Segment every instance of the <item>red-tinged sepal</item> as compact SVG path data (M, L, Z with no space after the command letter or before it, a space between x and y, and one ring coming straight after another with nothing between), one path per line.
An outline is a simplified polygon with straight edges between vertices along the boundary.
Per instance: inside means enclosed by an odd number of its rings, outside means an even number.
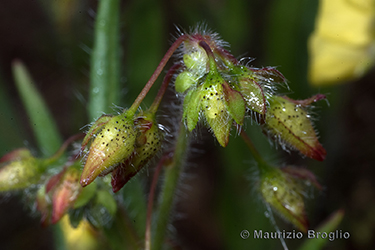
M268 98L269 106L266 113L265 126L266 131L282 145L287 145L294 149L296 149L304 155L320 161L324 160L326 152L322 145L319 142L316 133L310 120L310 116L301 104L296 104L284 97L280 96L273 96Z
M254 72L255 75L254 76L257 80L264 83L264 84L271 83L273 84L278 83L287 84L287 80L286 79L281 72L280 72L274 67L266 67L262 68L250 68L251 71Z
M59 221L67 211L68 209L73 207L76 199L82 190L82 188L79 182L80 178L80 165L78 161L72 165L66 168L60 173L52 177L48 183L46 189L47 194L50 194L52 198L52 212L51 223L55 223Z
M12 161L15 161L25 159L32 157L32 155L29 149L25 148L18 148L20 149L16 149L8 153L1 157L0 162L1 163Z
M318 101L326 99L326 96L323 94L318 94L303 100L294 100L286 96L284 96L282 97L289 101L297 105L299 105L303 107L307 107L313 103L317 102Z
M322 190L322 186L321 185L317 180L317 179L313 173L307 169L306 168L290 166L280 168L282 169L280 170L288 175L292 176L295 178L305 182L306 186L310 186L312 185L319 190Z

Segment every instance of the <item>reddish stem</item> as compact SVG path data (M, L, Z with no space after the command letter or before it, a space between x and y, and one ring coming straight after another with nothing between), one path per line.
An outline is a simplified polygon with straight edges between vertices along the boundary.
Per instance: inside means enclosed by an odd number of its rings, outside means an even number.
M154 100L152 106L151 104L150 111L151 113L155 113L157 110L159 106L167 88L173 75L178 69L182 67L182 65L180 64L174 64L169 70L165 76L163 80L162 86L160 88Z
M217 68L216 64L215 57L209 45L204 41L200 41L199 44L206 52L209 59L210 70L212 73L216 73L217 72Z
M147 94L158 77L168 61L175 51L180 45L183 41L184 41L189 37L186 35L182 35L176 40L168 50L164 56L153 74L145 86L132 105L129 109L130 110L135 113L136 109L137 110L144 98Z
M83 139L85 135L84 133L79 133L81 134L77 134L70 137L65 141L59 149L54 155L47 159L49 162L53 162L59 158L65 151L68 146L73 142L80 139Z

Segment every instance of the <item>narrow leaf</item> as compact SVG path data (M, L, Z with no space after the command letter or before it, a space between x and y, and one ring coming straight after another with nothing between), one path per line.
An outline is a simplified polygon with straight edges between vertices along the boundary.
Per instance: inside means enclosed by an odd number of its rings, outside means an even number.
M38 145L41 151L46 155L50 155L57 151L62 143L62 140L58 132L58 130L53 118L46 104L43 100L39 92L35 87L30 75L24 65L19 61L14 61L12 66L14 78L23 103L30 119L32 129L33 129Z

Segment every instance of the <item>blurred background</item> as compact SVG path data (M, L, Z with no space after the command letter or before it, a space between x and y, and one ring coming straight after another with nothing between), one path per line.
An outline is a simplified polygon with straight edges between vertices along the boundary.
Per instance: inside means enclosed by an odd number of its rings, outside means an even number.
M176 26L186 30L203 22L230 44L230 50L234 56L255 59L249 64L255 67L276 66L289 81L290 90L285 89L283 93L294 99L304 99L318 93L326 94L329 102L318 102L313 110L316 127L320 135L320 140L327 151L326 161L320 162L303 158L296 152L287 153L272 146L256 125L249 122L245 127L263 156L274 164L304 166L313 172L324 187L323 192L312 192L306 206L311 228L315 228L338 209L345 209L345 217L337 229L349 232L351 236L348 240L340 239L327 243L324 249L375 249L375 89L373 83L375 72L371 66L373 40L367 40L359 45L349 39L344 43L336 42L324 48L325 55L332 50L343 56L335 62L326 67L312 66L320 56L319 51L308 46L310 36L320 21L323 29L331 24L324 22L322 12L323 1L303 0L251 0L167 1L136 0L122 1L121 12L122 78L121 103L115 104L124 107L129 106L146 83L171 43L178 34ZM23 145L32 148L38 154L29 121L14 84L11 68L12 60L19 59L24 62L52 112L64 139L76 133L88 123L87 108L90 58L97 1L89 0L20 0L0 2L0 156ZM252 230L275 231L274 227L265 215L265 209L255 189L254 172L254 163L241 139L234 132L226 149L221 148L207 132L203 131L193 144L175 210L172 235L174 240L184 249L283 249L279 240L243 240L239 235L243 229ZM18 197L3 194L0 199L0 235L1 249L54 249L51 229L40 228L38 214L32 214ZM331 4L337 15L341 10L346 18L334 20L333 30L340 30L344 24L346 35L360 31L360 27L354 31L345 28L364 10L369 23L374 23L373 1L369 1L373 9L361 9L360 4L342 8L335 5L342 0L334 0ZM331 79L319 78L345 65L344 58L353 63L366 61L366 66L356 70L345 68ZM276 217L276 223L281 230L293 230L293 226ZM286 240L289 249L298 249L302 240ZM347 46L354 57L346 56L335 48ZM150 104L157 88L145 100L145 107ZM149 175L141 174L138 178L144 178L146 183L151 179L152 167ZM364 29L368 36L372 38L375 30ZM165 109L161 114L168 115L169 111ZM319 42L325 46L324 39Z

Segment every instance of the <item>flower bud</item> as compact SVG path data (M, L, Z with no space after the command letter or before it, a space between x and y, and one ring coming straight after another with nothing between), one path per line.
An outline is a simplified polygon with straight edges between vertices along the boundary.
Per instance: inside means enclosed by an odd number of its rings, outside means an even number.
M230 129L232 125L233 120L242 125L245 113L245 103L241 94L237 91L232 89L230 85L225 81L219 73L215 72L210 72L201 86L196 89L190 91L186 96L184 102L184 111L183 116L186 120L189 131L191 131L195 128L199 118L199 114L202 113L213 132L219 143L224 147L226 146L229 140Z
M198 80L198 77L197 77L192 73L188 71L182 71L177 77L175 81L175 90L179 93L183 93L191 87L197 84Z
M131 157L112 172L112 179L111 183L113 188L113 192L117 192L136 174L160 151L161 147L161 142L163 137L161 132L154 118L154 114L148 113L144 113L135 119L136 128L139 132L138 133L134 151Z
M261 175L259 190L263 199L267 203L283 217L304 232L306 232L308 228L308 222L305 211L305 207L303 194L305 193L304 187L300 181L296 177L276 168L272 168L272 169Z
M265 122L265 128L270 135L279 140L279 143L285 143L291 147L299 151L303 154L309 157L320 161L324 160L326 154L325 150L319 142L314 129L307 113L303 107L315 100L314 98L307 99L306 101L295 101L285 97L277 96L273 96L268 99L269 107L267 110ZM321 100L324 97L320 97Z
M75 201L82 190L82 187L79 182L80 178L80 171L79 169L80 165L78 161L75 164L65 169L58 174L52 177L46 186L46 190L47 194L52 194L52 208L53 206L52 215L52 219L51 221L53 224L59 221L69 208L73 207Z
M184 63L188 70L199 77L200 77L207 73L207 67L208 59L207 55L205 51L199 47L198 46L197 50L183 55L183 59Z
M241 93L243 97L246 102L246 106L249 110L254 111L260 114L264 115L266 110L266 103L264 94L262 88L257 80L256 74L245 66L236 66L232 69L232 73L237 76L239 88Z
M136 132L134 126L133 114L129 114L125 112L117 116L101 118L105 120L102 125L99 125L101 129L92 129L96 133L90 137L94 137L93 141L89 147L89 151L85 165L82 174L80 183L83 187L89 185L99 174L104 175L110 172L119 164L129 157L132 153L134 149L134 145L136 138ZM98 123L93 124L97 125Z
M38 183L39 180L44 168L43 160L37 159L32 156L31 152L27 149L22 148L13 151L3 156L0 160L1 164L0 173L0 191L8 191L22 189L29 187L30 185Z

